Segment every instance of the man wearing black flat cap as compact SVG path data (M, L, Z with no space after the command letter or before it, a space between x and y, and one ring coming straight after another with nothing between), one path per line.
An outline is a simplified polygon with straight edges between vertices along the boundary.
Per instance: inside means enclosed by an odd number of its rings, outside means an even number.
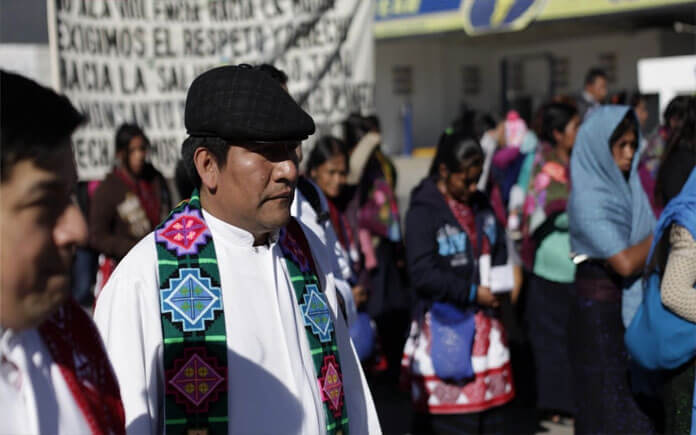
M338 314L334 279L328 259L311 251L301 224L289 216L298 174L297 146L315 130L312 118L304 112L273 78L259 69L242 65L218 67L195 78L186 97L185 124L189 135L182 147L182 156L197 190L122 260L96 303L95 318L119 379L128 433L177 433L198 434L241 433L380 433L380 427L371 397L342 316Z

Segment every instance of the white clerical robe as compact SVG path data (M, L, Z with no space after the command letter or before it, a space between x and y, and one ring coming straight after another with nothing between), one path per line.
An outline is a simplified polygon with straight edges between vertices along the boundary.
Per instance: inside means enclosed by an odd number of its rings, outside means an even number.
M58 366L54 361L37 330L30 329L17 332L10 330L0 331L0 434L64 434L69 435L92 433L85 418L77 404Z
M229 433L241 434L274 433L320 434L325 432L325 419L316 376L302 319L280 247L275 240L266 246L253 246L253 237L250 233L230 225L203 211L204 217L213 237L220 274L228 350ZM95 311L95 321L101 333L118 379L126 415L126 426L129 434L160 433L164 426L164 394L163 351L156 249L152 232L133 248L120 263L99 297ZM320 272L330 269L323 257L315 254L321 282L333 311L350 429L354 434L381 433L373 401L342 317L338 315L333 275Z

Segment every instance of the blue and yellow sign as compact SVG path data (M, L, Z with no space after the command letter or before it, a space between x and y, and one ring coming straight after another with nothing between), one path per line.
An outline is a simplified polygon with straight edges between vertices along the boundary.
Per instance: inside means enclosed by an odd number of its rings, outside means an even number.
M375 17L377 21L381 21L393 19L400 19L417 15L447 13L457 13L460 9L462 0L376 0L376 13Z
M379 38L435 33L450 31L462 30L461 8L463 0L376 0L375 35Z
M472 0L468 1L464 1L464 29L471 35L493 32L519 30L525 27L538 15L541 8L546 2L545 0Z
M543 21L595 15L601 15L680 4L696 3L696 0L376 0L376 13L375 36L381 38L464 30L471 35L520 30L526 27L533 21Z

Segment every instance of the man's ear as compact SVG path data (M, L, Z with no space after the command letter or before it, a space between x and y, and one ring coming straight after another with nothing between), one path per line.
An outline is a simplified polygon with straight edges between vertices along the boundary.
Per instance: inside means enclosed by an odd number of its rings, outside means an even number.
M220 169L216 158L206 147L199 147L194 152L193 159L196 170L201 180L201 184L207 188L211 192L215 192L219 183Z

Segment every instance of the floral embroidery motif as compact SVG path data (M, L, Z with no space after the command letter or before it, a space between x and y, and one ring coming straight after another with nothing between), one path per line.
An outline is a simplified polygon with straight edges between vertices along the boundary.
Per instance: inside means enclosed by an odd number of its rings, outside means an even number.
M305 326L310 326L313 334L318 337L322 343L329 343L332 339L331 334L333 331L333 325L328 302L325 295L319 291L317 285L308 283L305 287L305 292L303 296L304 303L299 306L302 312Z
M156 242L166 242L168 250L176 250L178 257L187 254L198 254L199 245L204 245L206 242L206 236L210 237L210 233L200 214L197 210L191 210L187 208L182 212L174 214L170 220L161 229L156 232Z
M200 275L200 270L196 268L181 268L179 278L171 278L169 288L161 290L161 313L170 313L173 322L180 322L185 332L196 331L202 331L206 329L205 321L211 321L215 319L215 312L222 309L221 290L213 286L210 279Z

